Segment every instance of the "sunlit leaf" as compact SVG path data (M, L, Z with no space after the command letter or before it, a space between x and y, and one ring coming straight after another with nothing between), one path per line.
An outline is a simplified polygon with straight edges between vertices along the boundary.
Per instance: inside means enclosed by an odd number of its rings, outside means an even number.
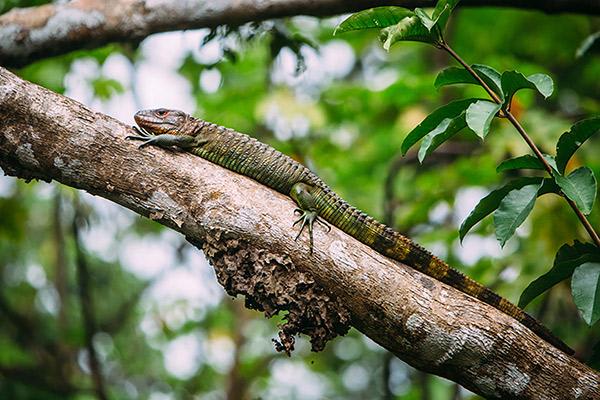
M567 176L556 175L555 178L556 182L560 187L566 196L575 202L580 211L586 215L590 213L592 209L596 194L596 180L592 170L587 167L581 167Z
M502 200L510 191L522 188L529 185L540 184L545 181L540 177L523 177L511 181L505 185L493 191L482 199L461 225L459 231L460 240L462 241L465 236L474 225L493 212L498 208ZM541 190L545 188L543 184Z
M416 127L410 132L404 140L401 146L401 151L403 155L416 143L435 129L446 119L453 119L465 111L469 105L479 100L475 98L467 99L454 101L436 109L430 114Z
M534 207L541 184L532 184L511 191L501 200L499 206L494 212L494 223L496 230L496 237L502 247L510 237L512 237L516 230L525 220Z
M578 148L589 138L600 131L600 116L596 116L585 120L579 121L573 125L569 131L561 135L557 144L556 155L556 159L557 169L560 173L564 173L567 164L569 160Z
M518 304L522 309L538 296L551 288L558 283L569 278L577 267L587 262L600 262L600 249L592 244L575 241L573 245L564 244L557 252L552 268L544 274L530 283L521 295Z
M585 322L590 326L596 323L600 318L600 263L587 262L577 267L573 273L571 284L573 299Z
M509 170L522 169L526 169L545 170L544 166L537 157L530 155L521 156L505 160L500 163L496 169L497 172L501 172Z
M443 86L455 84L470 84L481 85L466 69L457 67L450 67L441 71L436 78L434 85L437 89ZM503 93L501 89L501 77L500 73L490 66L478 64L473 64L472 67L481 79L497 94L503 99Z
M423 9L419 8L415 8L414 11L416 16L420 19L422 24L429 30L427 31L431 31L434 26L436 25L437 21L432 19L427 15Z
M487 100L480 100L468 106L466 113L466 122L469 128L475 132L479 136L483 139L488 134L491 122L496 114L500 109L501 105Z
M424 137L418 153L418 158L419 162L422 162L426 156L430 154L443 143L461 130L466 127L465 113L463 112L454 118L446 118L433 130Z
M593 45L597 43L600 38L600 31L592 34L586 37L580 45L576 51L576 57L579 58L583 56Z
M428 31L426 27L422 24L420 19L416 16L414 16L405 18L395 25L382 29L380 35L380 39L383 43L383 48L388 51L393 44L400 41L416 41L431 44L435 43L438 39L436 34Z
M414 12L401 7L389 6L384 7L378 7L358 12L348 17L337 26L334 31L334 35L345 32L355 30L359 30L375 28L385 28L396 24L407 17L414 16Z
M432 19L436 21L441 31L444 31L448 19L452 11L456 6L460 0L439 0L436 4L432 14Z
M501 86L505 95L504 104L509 104L513 96L518 90L525 89L531 89L536 90L546 98L548 98L553 92L553 81L548 75L539 73L528 76L527 77L521 73L516 71L506 71L502 73L501 80Z

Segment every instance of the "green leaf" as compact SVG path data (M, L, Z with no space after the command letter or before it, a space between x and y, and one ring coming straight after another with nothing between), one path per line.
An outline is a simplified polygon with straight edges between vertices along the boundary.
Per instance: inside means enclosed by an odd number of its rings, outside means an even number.
M543 165L536 156L529 155L525 155L505 160L500 163L496 169L497 173L509 170L522 169L528 169L543 170L545 169Z
M596 116L591 118L579 121L572 126L570 130L562 135L561 136L558 141L556 151L556 159L557 169L561 174L564 173L567 163L578 148L589 138L600 131L600 116Z
M436 21L439 27L440 31L444 31L448 19L452 11L456 6L460 0L439 0L436 5L432 14L432 19Z
M522 73L515 71L504 71L501 77L501 86L505 95L504 104L509 104L513 96L518 90L525 89L532 89L536 90L546 98L548 98L553 92L553 81L548 75L539 73L540 74L535 74L525 77Z
M513 190L522 188L529 185L540 184L544 181L541 177L523 177L511 181L504 186L493 191L482 199L461 225L459 231L460 240L462 241L467 233L474 225L493 212L498 208L501 202L507 194Z
M115 94L123 93L124 89L123 85L118 81L114 79L106 78L102 77L98 77L91 81L91 85L93 89L95 96L102 100L108 100Z
M583 56L600 38L600 31L598 31L586 37L580 45L576 51L576 58L579 58Z
M378 7L358 12L350 16L340 23L335 29L333 34L343 33L349 31L376 28L385 28L396 24L407 17L414 16L413 12L407 9L401 7L387 6L385 7Z
M483 139L488 134L491 122L496 114L500 109L501 105L487 100L480 100L468 106L466 113L466 122L469 128L475 132L479 136Z
M438 39L437 34L428 31L426 27L422 24L420 19L416 16L414 16L405 18L395 25L382 29L380 35L380 39L383 43L383 47L387 52L393 44L400 41L416 41L431 44L437 43Z
M588 262L577 267L573 273L571 284L571 289L574 301L584 320L590 326L596 323L600 318L600 263L594 263Z
M478 101L475 97L470 99L458 100L449 103L436 109L430 114L416 127L410 132L404 140L401 146L401 151L403 155L416 143L421 139L439 126L445 118L453 119L465 111L471 103Z
M455 84L470 84L481 85L466 69L457 67L450 67L441 71L436 78L434 85L437 89L443 86ZM503 98L503 93L501 89L501 77L500 73L490 66L478 64L472 64L472 68L488 86L502 98Z
M444 142L466 127L465 113L463 112L454 118L446 118L433 130L424 137L420 148L418 152L418 159L421 164L424 158L431 153Z
M567 176L557 175L554 177L556 182L566 196L570 199L574 201L579 209L583 214L588 215L592 209L596 194L596 179L591 169L587 167L581 167Z
M514 234L516 230L524 221L532 210L537 198L538 191L541 187L541 184L532 184L511 191L501 200L499 206L494 212L494 223L496 230L496 237L503 248L508 239Z
M414 11L415 15L419 18L421 22L430 32L433 27L434 27L437 22L437 18L436 20L432 20L425 12L422 8L415 8Z
M600 262L600 249L592 244L575 241L573 245L564 244L557 252L552 268L544 274L530 283L521 295L518 304L522 309L534 299L560 282L569 278L577 267L587 262Z

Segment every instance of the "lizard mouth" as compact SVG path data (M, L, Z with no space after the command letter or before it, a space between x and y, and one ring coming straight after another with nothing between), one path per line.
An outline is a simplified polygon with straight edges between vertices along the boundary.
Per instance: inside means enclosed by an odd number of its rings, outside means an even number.
M176 127L168 121L165 120L158 117L152 113L145 110L137 112L134 116L134 119L137 125L142 129L147 132L154 134L166 134L176 130Z

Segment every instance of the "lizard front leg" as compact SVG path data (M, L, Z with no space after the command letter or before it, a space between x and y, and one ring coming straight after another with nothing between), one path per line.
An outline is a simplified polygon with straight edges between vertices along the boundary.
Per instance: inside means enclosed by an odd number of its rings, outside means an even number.
M133 140L140 140L144 142L139 147L140 149L149 145L153 145L164 148L174 147L178 147L182 149L188 149L197 146L197 142L195 137L187 135L180 135L166 134L152 135L133 126L139 136L127 136L126 139Z
M301 223L300 231L298 233L295 239L296 241L300 236L306 226L308 228L310 244L310 252L312 255L313 249L313 226L315 221L325 226L330 231L331 227L318 216L318 210L316 206L316 202L312 191L314 187L305 183L300 182L293 185L290 195L300 207L294 212L301 214L300 218L294 222L293 226Z

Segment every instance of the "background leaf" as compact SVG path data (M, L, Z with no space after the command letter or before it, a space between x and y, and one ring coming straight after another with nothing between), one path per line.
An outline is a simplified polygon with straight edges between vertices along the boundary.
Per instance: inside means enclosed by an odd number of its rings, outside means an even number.
M528 169L543 170L545 169L543 165L537 157L527 154L519 157L508 159L503 161L497 166L496 171L501 172L509 170L522 169Z
M440 125L444 119L453 119L465 111L469 106L471 104L479 100L475 98L467 99L454 101L438 108L431 113L417 126L409 133L402 143L401 148L402 154L405 154L413 145Z
M534 74L527 77L521 73L516 71L506 71L502 73L501 80L501 86L505 96L504 104L509 104L513 96L518 90L525 89L532 89L536 90L546 98L547 98L553 93L553 81L547 74Z
M334 35L345 32L355 30L359 30L375 28L385 28L396 24L407 17L413 16L415 14L406 8L390 6L378 7L358 12L348 17L337 26L334 31Z
M561 188L565 195L575 202L578 208L586 215L590 213L592 209L596 194L596 180L592 170L587 167L582 167L570 173L567 177L560 175L556 175L555 178L557 184Z
M459 229L459 236L461 241L472 227L499 207L502 200L510 191L521 188L528 185L543 183L543 178L533 177L523 177L511 181L500 188L493 191L482 199L461 225Z
M494 223L496 230L496 237L502 247L510 237L514 234L516 230L525 220L534 207L541 184L532 184L511 191L501 200L499 205L494 214Z
M531 301L558 283L569 278L577 267L585 263L595 261L600 263L600 249L590 243L583 243L576 240L573 245L564 244L557 252L552 268L547 272L529 284L522 293L518 303L519 307L523 308L528 305Z
M583 56L593 45L597 43L600 38L600 31L592 34L586 37L582 42L576 51L576 58L579 58Z
M500 109L502 105L486 100L479 100L469 106L466 112L466 123L470 129L483 139L488 134L491 122L496 114Z
M580 121L571 126L571 129L560 137L557 144L556 153L556 162L558 171L562 174L565 170L569 160L578 148L589 138L600 131L600 116L590 118Z
M600 317L600 263L587 262L577 267L573 273L571 284L571 288L574 301L583 318L590 326L596 323Z

